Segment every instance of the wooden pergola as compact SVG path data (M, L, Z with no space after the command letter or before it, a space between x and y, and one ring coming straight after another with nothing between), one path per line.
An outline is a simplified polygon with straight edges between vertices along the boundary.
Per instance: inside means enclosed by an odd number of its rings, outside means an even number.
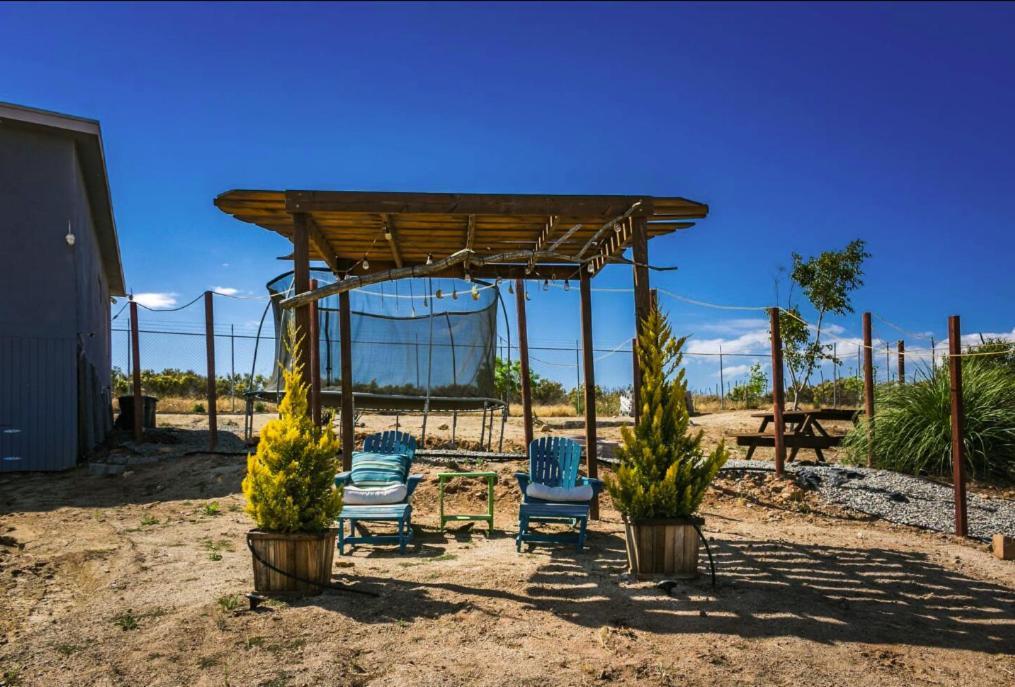
M578 280L580 285L585 397L586 454L589 477L597 475L595 389L590 280L609 263L633 265L635 325L636 329L650 307L648 240L690 227L709 212L707 205L678 197L599 195L533 195L315 191L231 190L215 198L215 206L234 217L281 234L293 242L294 294L281 305L296 308L296 322L302 332L311 332L311 310L317 299L339 295L342 380L351 378L351 351L348 291L388 280L416 277L444 277L517 280L516 296L526 444L533 440L524 280ZM354 444L352 384L343 383L341 405L343 457L348 465ZM312 289L309 276L311 260L323 261L336 276L336 283ZM634 404L636 416L640 405L640 378L635 357ZM304 369L312 370L310 346L302 347ZM633 259L625 259L622 252L630 246Z

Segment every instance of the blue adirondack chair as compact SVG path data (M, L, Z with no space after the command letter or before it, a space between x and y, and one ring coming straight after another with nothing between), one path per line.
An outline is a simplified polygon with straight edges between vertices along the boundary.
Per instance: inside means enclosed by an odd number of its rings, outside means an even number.
M405 483L406 495L400 502L392 504L362 505L344 505L337 519L339 527L338 546L340 554L344 554L345 545L388 543L398 543L400 553L404 553L406 546L413 538L411 496L424 475L410 473L416 450L416 441L411 435L398 431L387 431L368 436L364 442L364 450L353 453L351 470L337 474L335 478L336 485L363 488L382 487L395 483ZM397 534L389 535L356 534L358 522L390 522L396 524ZM350 527L350 535L345 534L346 522Z
M543 437L532 442L529 446L529 473L519 472L515 474L523 495L519 513L519 530L516 540L516 550L520 551L522 543L544 542L549 543L575 543L579 551L583 549L591 501L567 501L537 498L526 494L530 483L538 483L546 486L567 489L586 485L592 488L593 498L601 491L603 484L601 480L579 476L578 472L581 461L582 449L578 443L570 439L558 437ZM529 525L538 522L569 522L577 531L558 534L548 534L529 531Z

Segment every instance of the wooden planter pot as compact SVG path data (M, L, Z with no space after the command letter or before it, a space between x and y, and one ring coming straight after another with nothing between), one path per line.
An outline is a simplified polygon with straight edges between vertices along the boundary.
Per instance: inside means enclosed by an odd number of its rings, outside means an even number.
M658 575L679 579L692 579L698 576L699 536L693 525L701 526L704 521L700 518L633 521L625 517L626 543L630 573L639 577Z
M322 587L330 584L337 529L333 528L319 533L302 533L286 534L254 530L248 532L248 544L252 554L255 590L260 593L298 593L311 595L321 593Z

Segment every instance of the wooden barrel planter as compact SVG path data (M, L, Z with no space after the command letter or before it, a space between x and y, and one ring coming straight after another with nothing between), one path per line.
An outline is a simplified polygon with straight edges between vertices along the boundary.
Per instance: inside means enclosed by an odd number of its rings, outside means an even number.
M252 554L255 590L260 593L295 593L312 595L321 593L323 586L330 585L337 529L333 528L319 533L303 533L285 534L254 530L247 533L247 541Z
M705 522L700 518L633 521L625 517L626 543L630 573L639 576L661 575L678 579L692 579L698 576L699 536L693 524L700 526Z

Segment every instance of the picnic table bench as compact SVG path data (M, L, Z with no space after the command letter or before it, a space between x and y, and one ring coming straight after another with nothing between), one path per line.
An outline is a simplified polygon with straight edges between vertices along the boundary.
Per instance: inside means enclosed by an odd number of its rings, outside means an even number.
M860 411L856 409L828 408L812 410L783 411L784 435L785 446L791 449L789 460L794 460L800 449L813 450L818 460L824 462L823 449L839 446L842 441L842 436L832 435L822 426L821 421L849 421L855 423ZM749 461L757 447L775 447L775 434L765 432L767 426L775 421L774 412L759 412L751 415L761 419L760 427L756 433L740 434L736 435L737 445L749 447L746 457Z

